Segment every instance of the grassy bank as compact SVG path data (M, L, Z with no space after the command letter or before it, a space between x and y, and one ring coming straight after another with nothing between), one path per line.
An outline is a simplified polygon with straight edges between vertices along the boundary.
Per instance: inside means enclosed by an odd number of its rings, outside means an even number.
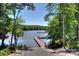
M6 46L4 47L0 47L0 56L7 56L15 51L17 49L13 46Z
M6 56L10 55L10 54L15 52L17 50L27 50L31 47L27 47L26 45L22 45L16 46L12 45L14 46L3 46L5 47L0 46L0 56Z

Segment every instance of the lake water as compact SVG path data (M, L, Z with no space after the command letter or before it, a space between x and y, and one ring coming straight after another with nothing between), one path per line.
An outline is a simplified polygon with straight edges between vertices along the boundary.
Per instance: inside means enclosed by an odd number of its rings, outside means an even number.
M18 38L18 45L22 45L20 44L25 45L32 47L37 47L37 45L33 38L34 37L43 36L47 33L43 30L33 30L29 31L24 31L24 33L23 37ZM10 37L9 38L5 40L5 44L9 45L10 43L11 38L11 34L9 34ZM0 42L1 44L1 39Z

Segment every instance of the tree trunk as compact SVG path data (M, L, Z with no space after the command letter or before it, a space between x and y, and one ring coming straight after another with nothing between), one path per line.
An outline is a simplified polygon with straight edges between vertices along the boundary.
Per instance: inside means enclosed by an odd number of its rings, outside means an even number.
M13 38L13 29L12 31L11 41L10 45L12 46Z
M17 45L17 40L16 35L16 31L15 29L14 33L15 45L16 47Z
M2 39L2 43L1 45L3 48L4 44L4 40L6 39Z
M16 22L15 11L14 13L14 26L13 30L14 34L14 38L15 42L14 41L15 45L16 46L17 46L17 42L16 33Z
M66 44L65 33L65 16L63 12L64 11L63 6L64 8L64 4L60 4L61 14L61 18L62 22L61 20L62 24L62 36L63 48L66 50L64 51L70 52L70 51L66 49L65 44Z
M75 11L75 16L77 20L78 26L77 24L76 33L76 46L77 46L79 39L79 4L76 4L77 8L78 6L76 13Z

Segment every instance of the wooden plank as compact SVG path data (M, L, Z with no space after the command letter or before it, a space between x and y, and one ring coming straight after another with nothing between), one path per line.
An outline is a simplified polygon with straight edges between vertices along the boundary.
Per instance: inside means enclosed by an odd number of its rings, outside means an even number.
M34 37L34 39L38 46L42 48L45 48L45 46L44 42L40 39L39 39L36 37Z

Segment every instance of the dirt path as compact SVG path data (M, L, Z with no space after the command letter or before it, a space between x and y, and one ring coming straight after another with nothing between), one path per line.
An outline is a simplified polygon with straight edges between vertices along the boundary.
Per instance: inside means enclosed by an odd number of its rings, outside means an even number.
M48 51L49 51L51 57L52 56L77 56L77 54L73 53L69 53L65 51L65 50L61 48L61 49L54 50L52 49L44 49Z
M49 52L41 48L34 48L31 50L26 51L28 50L16 50L16 52L8 56L49 56Z
M34 48L30 50L16 50L16 52L9 55L10 56L77 56L79 53L79 52L73 53L68 53L63 50L64 49L59 49L55 50L42 48Z

